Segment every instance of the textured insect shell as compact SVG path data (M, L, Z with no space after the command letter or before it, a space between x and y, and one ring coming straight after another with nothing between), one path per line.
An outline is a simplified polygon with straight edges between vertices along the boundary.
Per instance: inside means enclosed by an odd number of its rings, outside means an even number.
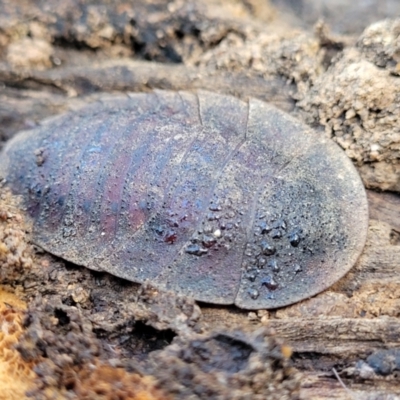
M276 308L310 297L330 286L345 274L356 261L365 243L368 219L367 201L362 183L353 165L336 144L271 106L254 99L244 102L232 97L200 91L196 93L160 91L148 94L132 94L95 103L75 112L48 121L36 129L18 134L7 145L0 157L0 171L14 192L23 196L29 214L34 220L33 242L54 254L94 270L101 270L138 283L149 281L157 287L192 296L201 301L219 304L233 304L246 309Z

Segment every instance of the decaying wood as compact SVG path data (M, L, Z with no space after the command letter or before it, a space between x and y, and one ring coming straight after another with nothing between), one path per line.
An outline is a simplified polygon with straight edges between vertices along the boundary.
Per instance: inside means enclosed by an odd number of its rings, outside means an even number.
M8 70L0 71L0 80L23 87L39 85L44 92L58 89L61 93L74 96L80 96L92 92L130 91L135 92L149 91L153 89L178 90L191 90L202 89L236 96L243 99L251 97L269 102L286 111L293 109L294 102L290 95L291 86L286 84L283 80L276 77L263 78L256 75L243 72L220 72L210 69L190 68L179 65L167 65L158 63L141 61L134 61L130 59L120 59L122 60L103 62L95 65L75 67L44 71L31 71L16 73Z
M0 2L0 138L2 143L20 130L34 126L44 118L77 108L105 94L156 89L207 89L244 98L254 97L271 102L303 119L322 133L323 129L337 141L356 162L369 186L394 189L398 186L398 96L396 22L383 22L359 36L332 36L320 25L315 37L310 28L292 33L285 13L256 0L233 2L206 1L197 3L174 1L169 11L158 1L141 1L133 8L122 1L100 4L83 0L71 0L65 8L61 1L46 9L46 2ZM395 355L400 346L400 205L398 194L372 192L368 193L371 219L367 244L357 264L341 281L320 295L287 308L270 311L247 312L233 307L197 306L191 300L167 297L148 289L71 265L36 251L28 258L23 231L30 229L0 231L13 238L5 242L20 258L9 256L3 245L0 249L2 282L31 302L28 334L20 350L27 357L38 357L42 344L35 333L43 334L58 363L67 362L61 356L65 330L70 327L77 340L76 354L89 347L88 356L113 360L114 365L145 373L152 373L165 380L154 362L142 363L153 351L165 348L157 360L166 367L171 360L177 361L177 347L165 347L177 334L182 349L189 349L193 335L204 335L215 330L232 331L238 328L251 333L262 327L273 330L293 348L293 364L302 375L300 397L304 399L398 398L400 391ZM349 25L341 30L346 19L337 20L338 8L328 16L339 33L354 32ZM43 363L40 371L63 382L59 367ZM371 98L364 88L369 78L378 89ZM359 136L375 131L357 149ZM359 98L355 98L348 82L356 82ZM379 137L379 123L387 129L388 135ZM297 390L296 378L285 392ZM324 1L327 10L339 3ZM333 370L337 371L348 391L338 381ZM10 221L1 209L1 221ZM249 383L254 376L246 369ZM17 217L15 226L23 224Z
M370 218L388 223L398 232L400 232L400 195L395 193L379 193L371 191L367 191L367 194L370 206Z

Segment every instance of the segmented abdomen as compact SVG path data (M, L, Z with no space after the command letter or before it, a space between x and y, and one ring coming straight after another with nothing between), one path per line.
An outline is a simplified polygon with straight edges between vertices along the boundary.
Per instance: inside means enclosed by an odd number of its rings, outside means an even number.
M346 272L359 254L365 239L366 203L361 183L351 164L337 147L279 111L258 101L243 102L235 98L203 92L197 93L156 92L103 101L45 124L23 139L17 137L5 151L15 161L8 169L8 179L15 191L25 196L29 212L34 219L34 241L53 253L81 265L108 272L136 282L150 281L157 286L193 296L199 300L222 304L234 303L245 308L268 308L291 303L321 290ZM360 237L353 237L360 223L364 229Z

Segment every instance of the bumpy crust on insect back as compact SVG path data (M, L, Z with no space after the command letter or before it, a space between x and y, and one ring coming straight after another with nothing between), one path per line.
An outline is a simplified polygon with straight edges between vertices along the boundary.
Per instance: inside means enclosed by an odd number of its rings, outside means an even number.
M0 158L10 157L12 164L2 160L1 168L14 192L24 196L29 213L34 220L34 241L47 250L72 262L138 282L150 281L155 286L191 296L201 301L219 304L233 304L246 309L275 308L293 303L322 291L342 277L356 261L365 243L368 220L367 200L362 183L352 163L335 144L274 107L253 99L244 102L232 97L200 91L196 93L160 91L148 94L132 94L128 97L110 98L49 122L29 133L21 133L6 148Z

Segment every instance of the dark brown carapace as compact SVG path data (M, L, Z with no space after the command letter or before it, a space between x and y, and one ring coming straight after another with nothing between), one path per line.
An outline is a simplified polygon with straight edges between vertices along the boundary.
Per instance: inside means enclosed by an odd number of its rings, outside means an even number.
M336 144L311 130L277 109L257 100L244 102L232 97L205 92L162 92L135 94L95 103L77 112L58 117L31 131L18 134L7 145L0 157L0 174L15 193L23 196L28 211L34 222L33 241L48 251L75 263L96 270L101 270L135 282L148 281L157 287L174 291L208 303L233 304L246 309L274 308L293 303L322 291L342 277L355 263L365 243L368 219L367 203L363 185L353 165Z

